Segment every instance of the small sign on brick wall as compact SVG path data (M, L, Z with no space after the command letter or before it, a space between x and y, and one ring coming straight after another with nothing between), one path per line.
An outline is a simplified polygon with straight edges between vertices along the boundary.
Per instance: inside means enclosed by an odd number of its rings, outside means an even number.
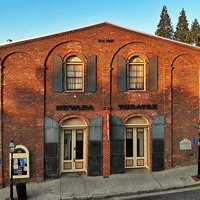
M191 141L186 138L185 138L181 141L180 142L180 150L190 150L191 148Z

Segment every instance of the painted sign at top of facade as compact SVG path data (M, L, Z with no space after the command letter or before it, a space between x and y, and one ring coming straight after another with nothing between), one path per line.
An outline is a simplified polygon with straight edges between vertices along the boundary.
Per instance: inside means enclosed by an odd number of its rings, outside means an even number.
M63 173L83 171L90 176L106 176L117 173L126 173L126 169L133 168L146 168L151 171L156 171L193 164L197 163L197 151L198 145L195 141L199 138L195 127L199 121L199 83L200 49L197 47L142 33L105 22L98 24L41 37L7 44L0 46L1 77L1 112L0 155L1 159L0 168L0 183L1 187L7 184L9 179L9 152L7 147L12 137L16 144L25 148L29 153L29 159L23 158L16 160L14 171L15 175L23 178L23 173L30 176L24 178L30 181L40 182L45 180L45 177L56 177ZM23 156L23 149L19 154ZM183 141L187 141L186 147ZM30 170L29 174L25 170Z

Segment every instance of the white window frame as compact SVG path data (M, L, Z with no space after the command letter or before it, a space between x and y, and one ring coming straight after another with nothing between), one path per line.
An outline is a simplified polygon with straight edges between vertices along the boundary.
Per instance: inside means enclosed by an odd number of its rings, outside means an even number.
M68 92L83 92L84 90L84 68L83 61L77 56L71 56L66 59L65 68L65 91ZM82 69L81 75L82 81L82 88L80 89L68 89L67 86L67 66L69 66L70 65L81 65ZM73 59L70 61L68 60ZM76 75L75 78L77 78Z
M129 91L134 91L132 92L137 91L146 91L146 64L144 60L145 59L139 56L134 56L129 59L128 68L128 74L129 72L128 77L128 85L127 83ZM134 89L130 88L130 67L133 65L140 65L142 64L143 66L143 71L144 69L143 76L143 85L144 83L143 89L139 89L139 88ZM133 58L133 60L137 58L141 58L140 59L144 61L142 62L130 62Z

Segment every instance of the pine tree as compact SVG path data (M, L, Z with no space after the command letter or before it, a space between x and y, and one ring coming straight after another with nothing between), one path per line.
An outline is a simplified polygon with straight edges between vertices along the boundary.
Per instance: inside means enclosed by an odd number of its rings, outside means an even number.
M188 22L186 16L186 14L183 8L178 19L178 24L177 22L176 30L174 36L175 36L175 40L182 42L186 42L186 40L188 33L189 29L188 26Z
M165 6L163 6L162 12L161 12L159 24L157 25L157 29L155 33L156 35L170 39L174 39L173 38L174 33L173 28L170 17L168 13L167 7Z
M192 33L189 29L186 39L186 43L190 44L194 44L193 39Z
M193 23L192 21L190 32L191 38L190 44L198 44L199 43L198 39L198 35L200 35L200 26L197 20L198 19L194 19Z

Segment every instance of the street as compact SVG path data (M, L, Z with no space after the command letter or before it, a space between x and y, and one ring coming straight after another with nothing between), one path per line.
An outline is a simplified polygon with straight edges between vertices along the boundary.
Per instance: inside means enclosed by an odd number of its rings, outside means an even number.
M113 200L200 200L200 186L196 187L186 188L183 189L173 190L161 192L141 194L130 196L124 197L110 198Z

